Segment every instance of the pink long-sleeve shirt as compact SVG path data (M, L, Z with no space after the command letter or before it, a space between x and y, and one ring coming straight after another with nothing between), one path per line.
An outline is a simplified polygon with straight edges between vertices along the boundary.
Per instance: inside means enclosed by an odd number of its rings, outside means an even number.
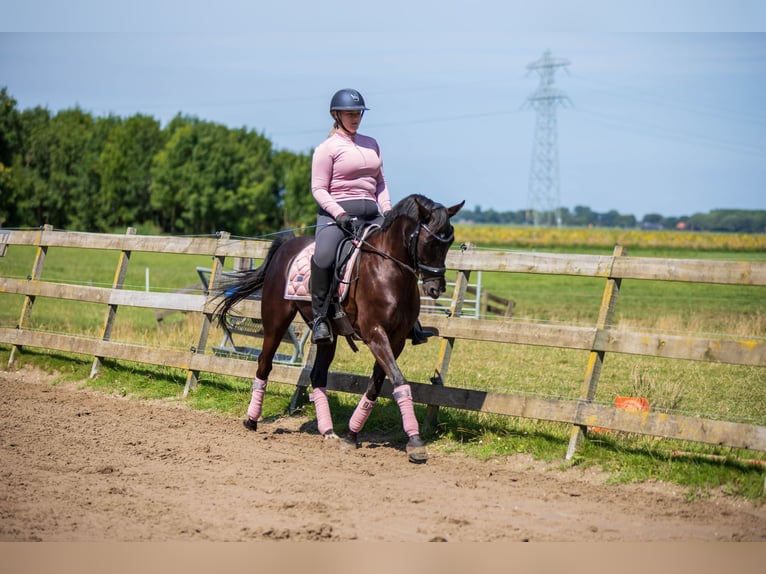
M348 135L340 130L336 131L315 148L312 161L312 193L319 206L335 218L345 212L338 202L346 200L361 199L376 201L383 213L391 209L391 201L383 171L380 149L375 139L361 134Z

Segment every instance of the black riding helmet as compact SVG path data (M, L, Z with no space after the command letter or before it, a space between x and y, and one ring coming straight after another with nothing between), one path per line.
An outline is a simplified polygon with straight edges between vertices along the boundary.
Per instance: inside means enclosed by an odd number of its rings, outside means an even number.
M330 111L344 111L359 110L363 112L369 109L365 105L364 97L357 91L353 89L343 89L336 92L331 100Z
M336 122L342 127L346 129L341 120L339 114L336 118L335 111L360 111L363 116L364 111L370 109L366 107L363 96L357 91L353 89L341 89L335 93L331 101L330 110L331 115Z

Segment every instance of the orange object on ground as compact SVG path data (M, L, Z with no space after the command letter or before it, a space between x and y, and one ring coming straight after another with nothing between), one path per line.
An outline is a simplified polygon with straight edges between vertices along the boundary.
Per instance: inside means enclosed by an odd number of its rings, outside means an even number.
M619 396L614 398L614 404L615 408L621 408L626 410L644 412L649 412L649 402L647 398L641 397L621 397Z
M617 396L614 400L614 404L615 408L631 411L644 412L649 412L649 402L647 398L643 397L629 397ZM589 431L597 433L602 432L607 432L610 430L602 427L591 427Z

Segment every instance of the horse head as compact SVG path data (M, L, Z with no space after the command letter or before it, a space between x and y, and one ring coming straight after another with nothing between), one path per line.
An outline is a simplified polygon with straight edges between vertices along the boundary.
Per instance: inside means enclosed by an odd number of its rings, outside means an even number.
M464 205L465 201L447 208L422 196L413 196L418 212L418 219L417 224L410 235L408 249L413 262L413 266L422 279L422 289L425 294L436 300L446 289L446 283L445 276L446 268L445 264L447 252L454 241L454 230L450 220Z

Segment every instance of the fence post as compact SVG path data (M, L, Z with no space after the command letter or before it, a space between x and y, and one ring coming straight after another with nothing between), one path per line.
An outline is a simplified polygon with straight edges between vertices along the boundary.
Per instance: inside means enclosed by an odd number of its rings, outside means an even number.
M215 287L221 274L225 260L225 256L215 254L213 260L209 281L209 288L206 296L205 309L212 298L216 297ZM190 348L193 355L199 353L204 354L210 329L213 319L212 313L207 313L203 308L202 318L197 345ZM189 369L187 373L187 377L183 394L184 399L188 396L189 391L196 388L199 374L198 370ZM229 232L222 231L218 233L219 239L218 243L224 242L229 240L230 236Z
M45 231L53 231L53 226L49 224L45 224L40 229L37 242L37 249L31 274L26 278L31 281L36 281L40 279L48 249L47 245L44 245L43 238ZM25 295L19 320L17 325L17 329L22 329L28 322L35 300L35 296L29 295ZM12 366L15 360L16 353L21 350L19 346L13 345L9 356L8 367Z
M433 385L443 386L447 379L450 360L455 341L455 337L446 337L441 339L440 348L434 375L430 380ZM450 317L460 315L463 307L466 291L468 287L471 270L458 270L449 311ZM423 427L424 435L435 431L438 424L438 415L439 409L438 405L428 405L426 409ZM470 249L474 246L469 244L464 249Z
M579 412L583 403L592 402L595 397L602 365L606 352L593 350L599 331L611 325L622 279L612 277L615 258L627 254L621 245L614 248L612 261L602 299L594 337L594 343L590 352L578 403L578 410L575 420L579 420ZM565 459L571 460L584 437L587 431L587 426L575 424L572 429L569 444Z
M127 250L123 250L120 254L112 286L113 289L122 289L129 262L131 251ZM101 339L105 341L109 340L116 315L118 306L114 304L109 304L102 329L101 334ZM102 357L94 356L91 370L89 378L94 379L100 372ZM136 235L136 229L132 227L128 227L126 231L126 235Z

